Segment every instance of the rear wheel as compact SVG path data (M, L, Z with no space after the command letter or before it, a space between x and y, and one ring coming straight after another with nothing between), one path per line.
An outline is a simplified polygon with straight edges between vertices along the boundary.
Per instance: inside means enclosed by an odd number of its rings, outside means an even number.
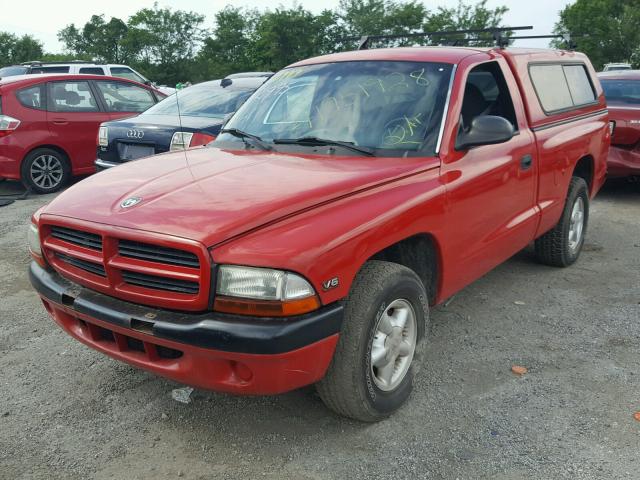
M553 266L565 267L574 263L578 258L583 247L589 214L589 199L587 185L583 178L573 177L571 181L563 212L558 224L551 230L535 241L535 247L536 254L540 262Z
M359 272L345 305L345 315L340 336L334 357L325 377L316 385L323 402L331 409L344 416L367 422L377 421L391 414L403 405L412 391L412 365L417 346L424 334L428 318L427 296L423 284L413 271L401 265L383 261L369 261Z
M38 193L42 194L55 192L67 184L71 176L70 167L67 157L59 152L55 150L47 148L40 148L29 153L25 158L22 164L21 175L22 181L25 186Z

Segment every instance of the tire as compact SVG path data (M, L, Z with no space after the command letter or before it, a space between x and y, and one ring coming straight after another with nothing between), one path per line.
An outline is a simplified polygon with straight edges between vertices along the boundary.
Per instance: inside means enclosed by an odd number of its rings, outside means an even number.
M566 201L561 218L555 227L536 240L535 247L536 256L540 262L551 266L566 267L574 263L578 258L582 249L589 218L589 202L588 187L583 178L573 177L570 183ZM582 213L580 219L578 213L582 205ZM580 229L575 221L581 221Z
M39 148L29 153L25 158L21 166L21 179L26 188L38 193L43 194L52 193L58 191L68 183L71 177L71 171L68 159L65 155L55 150L47 148Z
M404 404L411 393L413 376L412 365L419 342L423 339L428 324L429 314L426 291L419 277L410 269L398 264L380 261L371 261L366 263L357 275L345 305L345 313L340 336L333 358L326 375L315 387L326 406L340 415L365 422L374 422L389 416ZM400 325L406 311L406 323L403 329ZM377 355L378 361L372 361L372 355ZM392 327L388 335L381 333ZM384 351L388 353L383 358L379 355ZM391 381L383 382L384 377Z

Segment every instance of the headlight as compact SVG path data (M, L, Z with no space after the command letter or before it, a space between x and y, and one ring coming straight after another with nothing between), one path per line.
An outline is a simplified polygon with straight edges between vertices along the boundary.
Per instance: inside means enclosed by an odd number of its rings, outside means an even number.
M306 313L316 309L321 305L312 285L302 277L293 273L274 269L224 265L219 268L217 280L215 310L233 313L262 316L285 316Z
M32 255L36 255L41 258L42 256L42 250L41 250L39 234L37 226L35 224L31 223L27 234L28 244L30 251Z

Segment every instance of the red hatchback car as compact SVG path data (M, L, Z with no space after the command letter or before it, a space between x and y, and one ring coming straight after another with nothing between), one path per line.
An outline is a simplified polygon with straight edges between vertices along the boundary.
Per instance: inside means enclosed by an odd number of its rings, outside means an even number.
M91 174L95 171L94 165L98 130L101 123L140 113L166 96L151 87L126 79L94 75L68 75L36 75L14 76L0 79L0 178L21 180L25 186L39 193L51 193L63 187L73 175Z
M630 177L635 176L640 177L640 70L627 70L623 71L605 72L598 75L605 93L610 119L615 124L607 164L609 177Z

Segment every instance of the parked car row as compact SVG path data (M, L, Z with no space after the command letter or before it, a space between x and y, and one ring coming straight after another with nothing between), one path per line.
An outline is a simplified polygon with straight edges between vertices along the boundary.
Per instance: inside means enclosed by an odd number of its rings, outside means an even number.
M129 66L121 64L108 64L78 61L72 61L70 62L26 62L19 65L14 65L0 68L0 78L9 76L33 74L79 74L102 75L123 78L152 86L166 95L174 93L176 89L165 86L158 86L154 84L149 80Z
M605 93L610 117L614 129L608 159L608 177L640 177L640 71L634 70L621 70L598 74Z
M248 76L237 75L220 80L205 82L187 88L135 117L103 123L99 131L96 167L98 171L132 160L164 152L183 149L207 144L215 139L226 117L237 109L270 75L257 74Z
M126 65L89 64L84 62L48 63L31 62L0 69L0 99L0 178L19 179L37 193L50 193L64 186L72 176L87 174L150 155L207 144L215 139L225 119L233 112L270 76L272 72L246 72L230 75L224 79L194 85L165 101L166 95L154 87L141 75ZM609 177L640 176L640 119L638 114L640 102L640 73L617 64L609 64L599 76L605 91L611 118L615 125L608 165ZM36 72L47 76L25 77ZM108 80L107 75L120 77Z
M269 77L268 73L256 72L192 86L169 97L153 87L132 80L85 73L76 75L66 74L17 75L0 78L0 178L21 180L26 186L38 193L52 193L65 186L72 176L94 173L97 165L100 170L126 161L166 151L206 144L215 138L226 115L231 113ZM130 118L144 112L143 116Z
M532 243L539 262L562 268L577 262L585 241L591 202L605 181L611 129L604 91L588 58L577 52L499 48L414 47L346 52L304 60L281 70L253 93L219 131L197 124L191 132L180 126L183 111L197 117L208 86L194 86L183 107L179 95L165 99L133 121L108 122L100 134L101 151L113 163L135 157L140 147L154 153L177 134L183 148L199 133L217 138L206 147L166 153L111 168L74 185L34 214L28 236L31 253L30 279L50 315L70 336L112 357L188 385L237 394L275 394L314 384L327 407L342 415L369 423L389 416L409 400L419 345L429 338L429 310ZM241 79L227 79L210 86L228 107L212 107L217 126L225 111L237 108L242 99L230 95ZM140 142L154 129L161 130L162 111L174 125L147 146Z

